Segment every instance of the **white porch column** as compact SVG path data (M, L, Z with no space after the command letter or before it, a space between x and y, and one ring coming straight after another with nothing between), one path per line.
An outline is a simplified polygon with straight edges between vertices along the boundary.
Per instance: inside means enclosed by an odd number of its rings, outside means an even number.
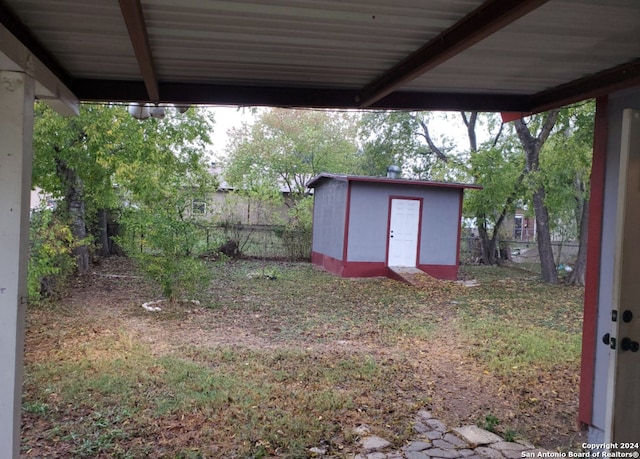
M18 458L20 446L22 380L23 370L23 353L26 301L26 279L28 254L29 208L32 164L33 109L35 84L32 78L21 72L0 71L0 459Z

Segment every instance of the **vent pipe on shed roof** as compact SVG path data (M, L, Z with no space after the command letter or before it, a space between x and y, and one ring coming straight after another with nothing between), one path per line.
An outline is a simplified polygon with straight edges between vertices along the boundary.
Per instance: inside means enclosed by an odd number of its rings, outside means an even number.
M387 169L387 178L389 178L396 179L400 177L401 170L399 166L395 165L390 165Z

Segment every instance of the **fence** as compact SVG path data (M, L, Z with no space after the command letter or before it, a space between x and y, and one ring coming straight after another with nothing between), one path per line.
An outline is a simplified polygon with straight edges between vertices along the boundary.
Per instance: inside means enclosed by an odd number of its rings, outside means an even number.
M279 226L247 225L233 225L232 227L226 226L213 226L214 231L222 232L226 240L235 241L238 245L238 250L243 256L265 258L275 258L291 260L309 260L311 253L311 231L294 230Z
M211 225L198 223L190 228L189 237L193 239L194 251L199 253L224 251L227 255L240 255L249 257L294 260L309 260L311 252L311 232L288 229L282 226L250 225ZM149 250L145 244L145 232L142 228L127 234L127 246L140 251Z
M218 251L226 245L238 254L248 257L293 260L309 260L311 252L311 232L288 229L282 226L264 225L197 225L198 250L202 252L211 252ZM539 259L537 243L532 241L502 240L497 243L500 259L507 259L535 271L539 271ZM481 247L479 238L463 236L460 241L460 264L475 264L481 260ZM577 256L578 246L577 242L565 242L552 242L556 264L560 265L573 264ZM137 245L142 249L144 237L142 231L133 236Z
M497 242L497 248L501 259L506 259L537 272L540 270L540 260L538 252L538 246L535 241L501 240ZM578 243L574 241L554 241L552 245L556 265L572 265L576 260L578 249ZM480 239L476 237L462 237L460 243L460 260L462 264L472 264L477 263L482 259L481 250Z

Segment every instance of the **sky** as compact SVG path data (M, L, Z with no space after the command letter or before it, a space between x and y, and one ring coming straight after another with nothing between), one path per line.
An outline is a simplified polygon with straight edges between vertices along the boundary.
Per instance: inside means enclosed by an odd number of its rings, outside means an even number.
M227 132L232 128L236 128L241 126L243 122L251 123L255 120L256 116L250 108L246 108L234 106L212 106L207 108L214 113L215 124L211 138L213 144L210 150L210 156L212 160L225 158L226 154L225 151L229 137ZM433 119L429 122L430 134L436 141L442 137L446 137L456 145L454 152L468 150L468 139L466 135L466 130L458 112L435 112ZM478 136L478 141L481 142L487 139L486 131L479 126L477 130Z
M225 150L228 139L228 131L232 128L240 127L243 122L252 123L255 117L250 110L243 107L217 106L207 108L214 113L214 118L215 122L213 132L211 137L213 145L211 148L211 156L214 158L220 158L225 156Z

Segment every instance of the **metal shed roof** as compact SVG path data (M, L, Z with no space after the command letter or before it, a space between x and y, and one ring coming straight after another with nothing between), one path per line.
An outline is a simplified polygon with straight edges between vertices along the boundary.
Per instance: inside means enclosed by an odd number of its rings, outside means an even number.
M91 0L0 0L0 69L25 69L39 81L38 96L72 104L75 98L88 101L127 101L356 108L456 109L529 112L547 109L640 83L640 2L634 0Z
M349 175L340 174L322 173L309 180L306 185L309 188L314 188L326 181L330 180L334 180L350 182L360 182L381 184L404 185L428 187L455 188L462 189L466 188L471 189L482 189L482 186L471 184L467 184L451 182L428 181L399 178L379 177L371 176Z

